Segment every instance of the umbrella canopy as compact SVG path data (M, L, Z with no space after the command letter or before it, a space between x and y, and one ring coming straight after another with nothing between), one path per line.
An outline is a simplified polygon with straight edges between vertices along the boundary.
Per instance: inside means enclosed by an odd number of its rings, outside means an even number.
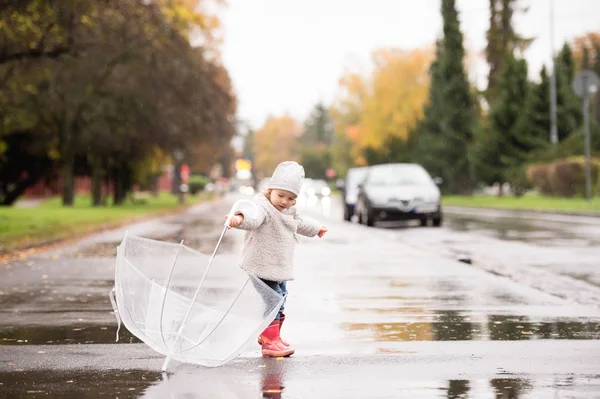
M256 277L248 275L233 262L219 262L214 258L227 229L225 226L212 256L204 254L180 244L158 241L126 234L117 251L115 279L115 287L110 296L115 312L129 331L156 351L166 356L163 372L171 359L213 367L223 365L240 354L248 342L256 340L256 336L274 319L284 298L272 290ZM231 213L242 205L238 202L233 207Z

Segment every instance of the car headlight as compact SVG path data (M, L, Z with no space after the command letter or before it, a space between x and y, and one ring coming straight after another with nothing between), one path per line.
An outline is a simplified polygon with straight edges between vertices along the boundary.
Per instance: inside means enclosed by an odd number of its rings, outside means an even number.
M321 190L321 194L324 196L328 196L331 192L331 190L327 187L323 187Z

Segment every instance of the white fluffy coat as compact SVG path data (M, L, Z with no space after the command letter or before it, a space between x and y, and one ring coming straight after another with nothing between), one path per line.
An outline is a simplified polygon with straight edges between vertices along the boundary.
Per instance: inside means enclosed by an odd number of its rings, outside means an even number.
M263 279L280 282L294 280L294 273L293 260L295 245L299 242L297 234L312 237L316 236L320 230L321 224L315 220L299 214L294 206L283 212L278 211L262 193L254 197L255 212L239 211L235 213L244 215L244 220L237 228L247 230L241 260L240 267L249 273Z

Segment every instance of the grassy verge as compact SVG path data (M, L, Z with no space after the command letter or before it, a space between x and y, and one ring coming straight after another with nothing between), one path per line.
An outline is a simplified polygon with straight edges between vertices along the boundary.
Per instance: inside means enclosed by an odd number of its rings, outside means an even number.
M119 206L92 207L90 197L78 196L72 208L65 208L61 206L60 198L53 198L33 208L0 207L0 254L41 245L93 232L101 229L114 227L147 217L170 213L182 210L189 206L203 200L195 197L189 197L186 205L180 205L176 196L166 193L161 193L157 198L149 197L142 203L133 203L129 201Z
M528 210L552 212L587 213L596 213L600 216L600 198L595 198L588 202L584 199L580 198L559 198L536 196L527 196L519 198L513 197L488 197L476 196L472 197L462 196L444 196L443 201L444 205L451 205L469 207L494 208L518 210Z

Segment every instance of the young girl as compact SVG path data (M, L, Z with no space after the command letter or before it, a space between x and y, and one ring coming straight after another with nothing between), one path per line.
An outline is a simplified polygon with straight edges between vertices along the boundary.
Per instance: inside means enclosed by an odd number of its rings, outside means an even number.
M262 348L262 355L268 357L285 357L294 353L294 349L280 337L280 329L285 319L284 308L287 292L286 281L294 280L293 257L295 244L299 242L297 233L308 237L322 237L327 232L327 228L314 220L299 214L294 206L305 176L303 167L295 162L282 162L276 168L267 185L266 191L255 196L254 201L258 212L254 213L237 211L228 226L247 230L242 255L241 267L249 273L259 278L272 289L284 296L284 301L277 316L258 338Z

